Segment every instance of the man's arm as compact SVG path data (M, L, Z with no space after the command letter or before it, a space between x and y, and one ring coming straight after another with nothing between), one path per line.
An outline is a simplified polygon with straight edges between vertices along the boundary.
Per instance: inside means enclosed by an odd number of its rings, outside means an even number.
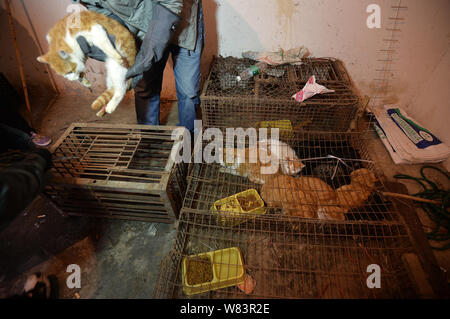
M147 22L148 27L140 49L136 57L135 63L127 72L127 78L133 78L132 87L135 87L142 78L144 72L148 71L154 63L158 62L163 56L163 54L176 27L180 20L179 14L182 12L183 0L163 0L159 1L153 0L145 0L142 5L150 7L144 7L152 10L148 16L150 20ZM108 12L103 12L104 10L109 11L101 5L103 1L91 0L80 1L78 0L72 0L76 3L81 3L91 10L99 12L108 16ZM80 45L85 54L91 57L99 59L104 59L104 53L98 50L89 46L81 39ZM106 6L114 7L116 0L106 0ZM139 1L130 1L130 7L136 6Z
M140 49L137 55L135 63L128 71L126 77L129 78L133 78L132 87L134 88L143 77L143 73L150 70L154 63L160 61L172 35L175 31L180 19L180 17L162 4L164 2L168 5L169 1L173 6L174 3L180 1L171 0L161 1L161 4L155 3L153 8L152 18ZM181 12L181 7L177 7L178 13Z

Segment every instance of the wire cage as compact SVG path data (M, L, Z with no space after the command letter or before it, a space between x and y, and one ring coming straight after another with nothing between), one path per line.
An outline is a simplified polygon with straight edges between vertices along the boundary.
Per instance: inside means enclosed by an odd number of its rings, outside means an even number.
M45 189L46 194L67 214L72 215L118 218L124 219L171 223L177 220L186 189L187 163L174 163L171 153L177 151L181 144L179 140L172 137L175 127L131 125L91 124L73 123L53 147L52 183Z
M154 291L154 298L326 298L415 298L415 293L402 260L403 255L412 251L405 228L399 227L397 232L386 226L378 226L378 234L364 231L365 225L356 226L352 232L342 224L333 224L315 220L283 219L276 220L260 217L234 227L225 227L217 224L213 215L205 213L183 210L181 216L174 248L161 265L160 275ZM183 266L185 261L208 252L216 252L231 248L238 249L242 256L242 262L238 262L235 258L221 255L212 259L213 276L193 287L185 279L187 271ZM379 289L370 289L366 283L370 273L370 265L379 265L382 275ZM244 293L253 286L254 290ZM242 266L243 270L237 269Z
M406 253L414 252L406 225L396 206L383 195L384 185L379 181L379 176L363 142L355 134L308 133L296 132L292 137L282 142L280 154L291 148L297 155L288 161L295 165L299 158L304 165L300 171L287 175L281 169L267 179L257 175L251 176L252 169L247 167L247 173L235 167L231 170L226 163L191 163L188 175L188 186L181 215L176 241L170 254L163 262L159 279L155 292L156 298L406 298L415 297L402 257ZM213 268L212 277L193 286L188 283L188 261L209 252L215 252L232 248L239 249L245 275L238 271L238 259L229 257L209 258ZM382 271L381 289L369 289L367 283L369 265L378 265ZM249 286L255 286L251 295L244 292ZM261 207L255 198L264 200ZM239 200L246 194L251 194L244 200Z
M249 163L252 150L248 143L250 138L246 139L246 147L241 149L241 156L238 148L225 147L218 152L222 152L223 163L192 163L189 169L188 180L189 190L186 194L183 207L199 211L210 210L215 202L250 189L254 189L270 209L264 214L277 217L280 213L293 216L329 219L348 222L353 221L398 222L398 214L391 210L392 204L383 194L384 188L375 166L363 141L356 134L316 133L295 132L289 138L286 134L274 147L279 146L277 153L273 155L276 171L271 171L266 175L260 170L265 167L261 160L267 146L274 142L271 138L258 141L259 152L253 149L258 157L254 163ZM233 150L234 160L228 163L225 156ZM276 158L278 154L291 157L287 159ZM201 152L205 153L206 141ZM299 206L295 203L299 202L306 204ZM242 164L243 155L246 163Z
M269 68L262 73L250 79L237 82L236 76L256 62L249 59L227 58L217 57L213 62L209 76L205 84L201 97L202 118L204 127L215 127L219 128L234 127L257 127L267 121L284 121L289 120L294 129L302 128L308 131L334 131L343 132L348 131L359 107L359 99L353 90L351 80L341 62L330 58L317 58L303 59L301 65L283 65ZM291 97L303 87L312 75L316 75L316 82L336 91L334 93L318 94L300 104Z

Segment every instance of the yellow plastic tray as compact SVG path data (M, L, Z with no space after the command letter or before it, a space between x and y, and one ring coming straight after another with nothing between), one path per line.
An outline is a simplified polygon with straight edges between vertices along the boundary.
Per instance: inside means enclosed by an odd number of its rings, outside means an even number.
M265 128L269 129L269 135L270 133L270 128L278 128L279 130L280 137L289 138L293 137L293 131L292 124L290 120L279 120L275 121L266 121L258 122L256 126L258 128Z
M220 289L232 286L244 284L246 276L242 256L240 249L236 247L229 248L190 256L184 258L182 264L182 276L183 290L187 296L202 293L207 291ZM187 267L186 263L189 258L202 257L207 256L212 261L213 273L213 278L211 281L195 285L189 285L186 275Z
M213 204L212 209L213 213L217 215L217 223L223 226L234 226L242 223L248 220L256 217L256 215L262 215L266 213L266 208L264 202L258 193L255 189L250 189L245 191L225 198L217 201ZM244 197L250 195L254 195L259 203L258 207L254 209L249 211L245 211L241 206L238 200L238 197ZM229 204L231 207L224 209L220 209L219 207L225 204Z

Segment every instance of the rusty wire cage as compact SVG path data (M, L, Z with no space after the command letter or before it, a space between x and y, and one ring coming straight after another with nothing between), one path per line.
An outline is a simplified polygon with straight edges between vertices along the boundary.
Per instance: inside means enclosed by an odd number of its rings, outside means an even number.
M301 65L283 65L269 68L260 74L250 79L237 82L236 78L241 72L256 62L249 59L227 58L218 57L213 61L210 73L204 87L201 97L201 103L203 126L220 128L233 127L263 127L277 121L290 121L289 125L296 129L301 128L308 131L331 131L344 132L350 129L351 125L359 106L359 98L355 93L349 76L341 62L330 58L313 58L303 59ZM291 97L301 89L312 75L316 76L317 82L336 92L317 95L301 103L297 102Z
M273 176L262 184L250 176L234 175L221 164L192 163L188 175L188 186L180 220L177 237L171 252L161 265L160 277L153 296L160 298L408 298L416 296L402 258L404 254L414 252L407 226L393 203L383 195L384 185L372 177L380 178L363 142L354 134L309 133L297 132L290 139L283 140L297 155L306 166L290 181L272 182L279 177ZM246 277L239 271L239 259L212 255L210 262L213 266L212 278L204 277L205 282L192 286L187 281L187 261L210 252L234 247L239 250ZM379 265L383 274L380 289L369 289L366 282L368 276L367 267L373 264ZM256 203L247 210L237 196L253 189L253 195L264 200L263 209ZM257 283L251 295L236 287L248 283L252 277ZM224 199L229 199L234 197L238 199L240 210L235 210L232 204L220 206ZM356 175L355 171L364 172L362 180ZM282 198L278 201L273 199L274 194ZM334 200L327 196L330 192L334 194Z
M53 147L52 183L44 191L56 205L69 215L104 217L171 223L177 220L186 189L187 163L174 163L170 153L180 147L180 141L171 139L175 127L132 125L88 124L73 123Z

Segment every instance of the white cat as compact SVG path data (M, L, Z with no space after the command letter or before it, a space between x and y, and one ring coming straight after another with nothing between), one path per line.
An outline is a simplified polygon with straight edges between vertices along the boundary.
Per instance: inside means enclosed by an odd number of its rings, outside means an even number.
M251 146L245 149L231 148L227 148L223 149L223 160L220 164L224 167L219 171L239 176L247 177L253 182L260 184L264 184L269 179L278 175L297 175L305 166L297 156L294 150L287 144L281 141L273 139L266 139L258 142L257 146Z
M136 47L133 35L123 26L115 20L98 13L89 11L82 11L67 16L55 24L48 33L49 51L44 55L37 58L39 62L47 63L60 75L71 81L79 81L88 88L90 84L85 75L85 63L87 58L77 41L78 37L82 36L90 46L95 46L104 52L106 56L105 64L107 72L107 90L94 101L91 106L95 110L101 109L96 115L101 116L105 113L112 113L122 100L131 84L130 80L126 80L127 69L134 64L136 56ZM114 46L107 35L114 35L115 41Z

